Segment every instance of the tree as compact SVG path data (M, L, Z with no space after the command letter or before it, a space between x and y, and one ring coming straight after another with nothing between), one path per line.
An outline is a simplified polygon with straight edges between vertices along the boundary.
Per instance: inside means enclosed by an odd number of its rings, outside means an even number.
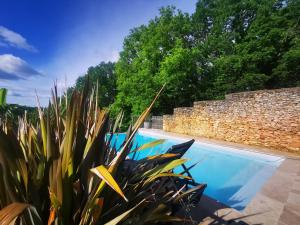
M200 58L204 57L209 61L210 69L202 67L206 74L203 80L206 80L205 85L201 85L202 89L202 98L221 98L227 93L241 91L287 87L294 86L299 84L299 39L299 1L281 1L265 0L261 1L251 0L232 1L234 0L210 1L198 1L196 12L193 16L195 35L199 41L197 46L202 54Z
M106 62L101 62L100 64L94 67L90 67L85 75L78 78L75 85L75 89L80 90L82 90L87 79L89 79L90 83L96 88L97 84L98 86L98 101L100 106L103 107L107 107L114 102L115 97L116 93L116 81L115 68L115 64L111 62L105 63Z
M190 78L194 74L189 74L189 70L184 68L180 71L176 71L176 75L172 74L175 68L174 65L178 63L183 66L192 62L192 56L188 53L191 48L192 39L191 32L191 24L189 15L175 10L174 6L160 9L160 16L150 21L149 24L133 29L128 37L125 38L122 52L116 66L117 78L117 85L118 93L114 107L118 112L120 108L134 115L141 113L150 102L154 94L162 87L164 83L167 83L165 93L157 103L154 109L154 113L171 112L173 107L183 104L190 104L192 100L190 95L191 89L188 93L184 91L186 80Z
M174 7L168 7L160 9L160 15L145 25L132 29L130 35L125 38L120 58L116 65L118 95L112 109L116 112L122 109L133 115L137 115L148 105L155 92L165 83L167 84L164 93L152 111L156 114L172 113L173 108L183 106L191 106L194 100L215 99L221 99L228 93L252 90L288 87L300 85L300 42L299 38L300 24L299 14L300 8L300 0L198 0L195 13L191 15L176 11Z

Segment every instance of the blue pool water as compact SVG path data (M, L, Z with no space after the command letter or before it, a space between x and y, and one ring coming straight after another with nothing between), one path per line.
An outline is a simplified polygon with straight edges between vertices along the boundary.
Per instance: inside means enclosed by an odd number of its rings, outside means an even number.
M204 193L210 197L238 210L243 210L254 196L260 189L267 179L271 177L274 172L284 159L280 157L240 150L236 150L231 148L215 145L195 142L183 157L189 159L186 165L187 167L197 163L199 163L189 171L197 183L205 183L208 185ZM188 140L183 140L142 133L141 132L135 137L134 146L140 146L151 141L159 139L167 139L163 144L150 149L144 150L135 155L135 159L140 159L149 156L166 152L172 145L184 142ZM125 138L125 134L118 134L112 138L112 142L117 144L117 148L122 144ZM179 167L176 172L182 172Z

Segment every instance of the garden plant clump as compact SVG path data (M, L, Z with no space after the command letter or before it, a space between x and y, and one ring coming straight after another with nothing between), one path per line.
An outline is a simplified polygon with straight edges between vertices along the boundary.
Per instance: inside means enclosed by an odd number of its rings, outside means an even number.
M146 118L162 90L157 95L148 108L144 111L133 125L128 128L126 139L119 150L115 148L111 137L118 132L122 121L123 113L120 113L114 122L109 119L109 110L104 110L98 107L97 89L90 91L88 81L82 92L75 91L68 97L59 97L57 93L57 86L52 91L52 99L47 108L38 107L39 121L36 126L27 121L26 117L19 118L18 129L14 129L8 119L1 122L0 137L0 225L16 224L20 225L47 224L62 224L66 225L73 224L149 224L180 221L191 221L191 218L182 216L178 218L173 209L182 205L184 200L194 193L174 186L174 179L188 180L191 178L182 175L173 173L173 168L185 163L186 159L174 159L175 154L162 154L135 161L133 167L128 156L131 151L141 151L148 147L154 146L164 141L159 141L148 143L144 146L133 146L133 141L136 133Z

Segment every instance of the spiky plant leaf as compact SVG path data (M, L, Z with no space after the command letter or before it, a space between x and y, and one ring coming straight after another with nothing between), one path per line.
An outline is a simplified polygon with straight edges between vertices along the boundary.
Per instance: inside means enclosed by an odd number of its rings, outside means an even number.
M155 140L151 142L147 143L144 144L135 150L131 151L133 152L136 152L150 148L152 148L162 144L167 140L164 139L157 139L159 140Z
M150 156L137 161L128 158L133 148L133 142L139 128L149 113L162 89L148 108L142 113L133 126L129 126L124 141L118 150L112 140L118 130L119 131L124 113L120 113L115 123L111 122L109 111L98 108L97 91L93 90L87 82L82 92L75 91L59 97L56 85L52 91L52 101L47 108L42 108L38 102L39 124L30 124L25 117L20 118L17 131L10 126L10 121L0 121L0 210L15 202L30 203L34 208L30 206L20 214L20 219L12 220L16 225L57 224L70 224L91 225L110 223L130 223L134 221L138 224L144 224L147 218L159 218L163 220L172 220L174 216L168 217L172 211L172 202L176 203L175 197L183 196L181 200L186 198L190 193L183 192L181 187L178 191L171 179L189 179L189 177L171 172L175 167L185 162L185 159L173 160L179 156L169 153ZM139 147L135 151L140 151L151 148L163 143L162 139ZM159 206L163 206L161 210L156 210ZM123 200L128 198L128 202Z
M100 178L114 190L121 196L126 200L124 201L128 201L128 200L125 196L123 192L108 170L102 165L99 166L95 168L91 169L91 173L92 172L98 176Z
M16 203L12 203L4 208L0 210L0 224L3 225L10 225L12 221L13 221L22 214L25 209L31 206L28 204L23 203L19 203L15 202Z

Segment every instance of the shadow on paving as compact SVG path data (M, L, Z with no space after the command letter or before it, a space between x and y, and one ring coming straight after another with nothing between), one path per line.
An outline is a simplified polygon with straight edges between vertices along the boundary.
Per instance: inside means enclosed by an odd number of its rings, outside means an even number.
M190 221L180 224L184 224L188 225L193 224L193 225L197 224L210 225L246 225L250 224L243 220L244 219L264 213L264 212L257 213L249 215L245 215L236 210L233 209L224 204L217 201L205 195L203 195L200 202L197 206L192 208L189 212L184 212L184 210L181 211L178 216L182 218L185 218ZM260 223L256 224L251 225L259 225ZM173 225L178 224L177 222ZM191 222L191 218L193 221Z

